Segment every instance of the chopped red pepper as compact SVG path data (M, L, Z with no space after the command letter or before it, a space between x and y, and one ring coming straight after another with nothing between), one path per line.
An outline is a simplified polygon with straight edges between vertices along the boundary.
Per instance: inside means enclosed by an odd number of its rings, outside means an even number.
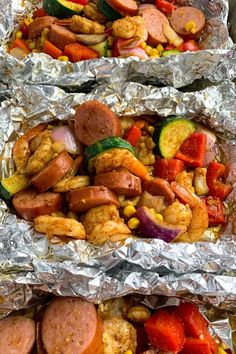
M64 51L65 55L69 58L71 62L77 62L81 60L86 60L98 58L99 56L98 52L90 48L85 46L78 43L72 43L65 46Z
M154 347L164 351L170 351L179 352L183 348L185 341L184 327L180 319L177 314L173 312L169 312L163 309L161 309L156 311L154 315L153 315L145 322L144 326L148 336L150 342Z
M112 48L112 56L115 57L119 57L120 53L119 54L118 43L118 39L116 39L113 41Z
M16 48L16 47L21 49L27 54L29 54L31 52L29 48L25 42L23 41L25 40L19 39L15 39L15 40L12 44L9 49L12 50L10 49Z
M176 159L157 159L154 166L154 176L162 178L170 182L174 181L177 175L184 170L184 162L180 160Z
M216 342L215 340L211 335L207 329L203 334L203 337L205 341L207 341L210 347L212 353L214 354L218 353L218 350L219 346Z
M57 47L49 41L47 40L45 40L43 48L43 52L49 55L53 58L56 59L62 55L62 50Z
M226 218L224 214L224 209L223 204L220 198L214 197L209 196L204 198L203 199L207 207L208 214L209 220L209 226L215 226L220 224L224 224L226 222Z
M47 14L45 10L43 9L45 8L40 8L36 10L33 12L33 18L41 17L46 16L47 16Z
M165 51L173 50L174 49L178 49L173 45L171 44L167 44L165 48Z
M184 346L183 350L179 353L182 354L211 354L211 352L209 344L207 341L195 338L187 337Z
M165 14L171 14L176 8L176 6L169 2L165 0L155 0L155 4L157 8Z
M223 183L220 179L224 176L226 167L222 164L217 162L211 162L208 167L207 172L206 178L208 187L209 189L209 195L220 198L221 199L225 199L229 194L232 190L232 185Z
M185 332L186 336L197 338L207 329L208 323L207 321L202 315L199 311L198 307L194 304L189 302L183 302L177 307L176 307L175 311L181 319L184 325Z
M89 1L90 0L68 0L71 2L82 5L87 5Z
M24 23L22 23L19 30L21 31L23 36L25 39L28 38L28 26Z
M195 51L199 50L199 48L194 40L189 40L185 42L180 45L177 49L184 52L187 51Z
M135 147L140 139L142 134L141 131L142 130L135 125L132 126L132 127L128 129L127 133L124 135L124 139L128 141L131 145Z
M198 167L202 167L203 165L205 155L206 147L206 135L201 133L193 133L191 136L184 141L175 157L183 161L189 166Z

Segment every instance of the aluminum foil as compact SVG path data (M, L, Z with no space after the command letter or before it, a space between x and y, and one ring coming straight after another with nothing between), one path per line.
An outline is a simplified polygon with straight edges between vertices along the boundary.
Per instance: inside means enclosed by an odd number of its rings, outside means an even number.
M40 0L23 1L17 0L6 1L0 0L0 35L0 43L2 47L0 51L0 81L8 83L13 81L17 84L33 84L38 85L42 84L55 85L72 90L82 90L89 89L95 85L123 81L134 81L146 84L161 85L170 85L176 88L186 86L199 79L204 78L214 82L221 82L228 79L232 80L236 78L236 54L233 48L233 43L229 36L227 29L228 5L228 0L178 0L183 3L201 8L206 13L207 21L207 29L201 40L202 44L207 50L163 58L143 61L136 58L105 58L96 60L79 62L74 64L54 60L45 54L31 54L22 61L17 60L6 52L5 44L9 39L21 17L31 12L37 6L41 4Z
M166 295L197 294L211 298L219 306L231 307L236 298L235 267L236 250L232 227L233 223L229 223L218 243L207 242L188 244L167 244L160 240L127 239L124 245L108 243L102 247L96 247L84 241L73 241L63 245L50 244L45 236L35 233L31 223L19 219L9 211L3 201L0 205L0 271L4 273L23 272L21 283L41 286L40 290L51 291L60 295L81 295L93 300L102 300L111 296L124 295L130 292L155 293ZM119 115L157 114L164 116L175 114L182 114L208 124L219 135L221 151L228 163L230 182L235 181L236 91L234 83L227 82L198 92L182 93L171 87L158 88L134 83L125 83L99 87L89 94L79 93L67 93L59 88L51 86L32 86L12 87L11 98L2 102L0 113L1 117L0 146L1 156L0 173L3 178L13 173L13 162L11 158L12 147L15 140L24 130L26 125L35 125L40 122L72 117L75 111L74 107L87 100L97 99L108 105ZM229 205L235 204L236 195L235 188L227 200ZM233 211L231 218L236 217ZM206 236L211 240L211 235Z

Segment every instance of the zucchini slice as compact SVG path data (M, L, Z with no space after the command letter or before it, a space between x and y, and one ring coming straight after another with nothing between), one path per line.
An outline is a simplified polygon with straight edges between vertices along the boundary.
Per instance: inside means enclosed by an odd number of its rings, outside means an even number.
M27 177L22 175L15 174L11 176L2 180L1 182L0 197L1 195L3 199L10 199L10 197L27 187L28 187L29 183L29 181Z
M116 19L122 18L122 15L116 11L109 5L107 4L105 0L98 0L97 2L97 6L99 10L108 20L113 21L118 20Z
M87 147L86 148L84 152L84 164L86 168L89 168L90 162L94 157L108 150L115 148L120 148L129 150L135 157L135 151L131 144L127 141L118 137L111 137L103 140L99 141L92 145Z
M188 120L181 116L171 116L160 123L160 125L156 127L154 134L153 139L156 145L155 152L160 155L164 158L170 159L174 157L178 151L183 142L192 134L193 134L196 129L196 123L190 120Z
M100 57L107 57L108 51L108 45L107 41L104 41L96 45L90 46L90 48L94 50L98 53Z
M54 16L58 18L65 18L73 16L73 15L81 13L84 7L85 6L66 0L44 0L43 4L43 8L44 8L48 15Z

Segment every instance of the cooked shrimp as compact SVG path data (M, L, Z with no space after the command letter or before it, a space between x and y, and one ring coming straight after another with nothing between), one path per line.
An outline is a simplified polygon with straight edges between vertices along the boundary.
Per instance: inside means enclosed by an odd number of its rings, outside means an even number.
M145 166L129 151L125 149L111 149L101 155L96 157L94 161L94 164L97 174L107 172L113 171L113 170L121 167L128 170L142 179L146 180L150 180L151 178Z
M54 192L67 192L67 191L82 187L89 186L90 184L90 178L87 176L76 176L74 177L65 178L56 184L55 184L53 188Z
M137 342L137 336L135 328L127 321L119 317L114 317L104 321L104 332L103 336L104 348L104 354L123 354L129 350L134 353L136 352Z
M194 175L194 171L186 172L188 171L182 171L176 176L175 181L176 182L187 189L194 193L193 180Z
M143 41L147 41L148 37L148 32L145 25L143 18L140 16L132 16L134 17L129 17L129 19L130 21L135 23L136 24L136 28L135 37L137 37L143 40Z
M74 15L73 17L72 15L70 27L71 31L76 32L74 33L89 34L103 34L105 30L105 26L101 24L96 21L92 21L84 17L78 15Z
M34 226L36 231L45 234L49 237L52 237L56 235L59 236L64 236L71 237L77 239L86 239L86 236L85 231L83 225L79 222L73 219L65 218L64 217L44 215L45 216L40 216L34 219Z
M43 141L46 137L50 137L51 135L51 131L47 130L45 131L44 131L40 133L36 136L33 138L32 139L30 143L30 149L32 153L36 151L42 143Z
M113 35L116 37L127 39L133 38L134 37L137 30L137 27L135 22L134 21L130 21L129 17L125 17L127 18L122 18L115 21L114 21L112 25Z
M188 227L190 224L192 217L192 212L189 206L190 205L185 205L179 202L180 201L176 201L166 208L163 212L164 221L170 224L175 225L180 225Z
M96 21L103 24L106 23L107 19L106 18L98 9L96 5L97 4L89 3L88 5L84 6L83 10L85 17L93 21Z
M24 135L25 138L29 141L31 141L33 139L46 129L48 125L47 123L41 123L27 131Z
M48 137L45 137L37 149L34 153L29 159L27 167L27 172L30 176L31 175L38 173L46 164L48 162L52 159L54 152L54 150L52 146L53 144L52 140Z
M119 214L117 207L114 205L103 205L105 206L100 206L90 209L86 214L82 222L87 234L88 241L97 245L102 245L108 240L114 242L123 240L130 236L131 232L122 219Z
M178 237L178 241L189 242L196 242L200 240L204 232L208 227L209 222L207 208L204 202L196 195L190 191L186 188L175 182L171 182L171 186L173 190L176 194L178 196L184 201L189 204L189 206L192 212L192 217L186 233L184 233Z
M13 160L15 164L17 172L22 173L24 174L26 171L26 169L31 153L27 139L23 137L20 137L15 143L13 149Z

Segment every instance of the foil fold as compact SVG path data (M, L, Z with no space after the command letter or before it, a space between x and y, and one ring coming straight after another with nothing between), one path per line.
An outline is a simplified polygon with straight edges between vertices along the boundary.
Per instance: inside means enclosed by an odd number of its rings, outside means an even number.
M0 81L8 84L12 82L16 84L55 85L71 90L90 90L96 85L107 83L113 83L121 81L136 81L144 84L163 85L169 85L179 88L190 84L202 78L218 83L224 80L232 80L236 78L236 56L233 44L227 29L227 22L229 7L227 0L181 0L182 4L198 7L205 12L207 23L205 34L201 37L201 43L205 49L197 52L190 52L175 56L152 59L144 61L134 57L126 58L105 58L88 61L84 61L73 64L55 60L43 53L32 53L21 62L7 53L6 44L20 20L24 16L31 13L36 7L43 3L39 0L25 0L22 4L21 0L8 1L0 0L0 13L4 14L0 19L0 53Z

